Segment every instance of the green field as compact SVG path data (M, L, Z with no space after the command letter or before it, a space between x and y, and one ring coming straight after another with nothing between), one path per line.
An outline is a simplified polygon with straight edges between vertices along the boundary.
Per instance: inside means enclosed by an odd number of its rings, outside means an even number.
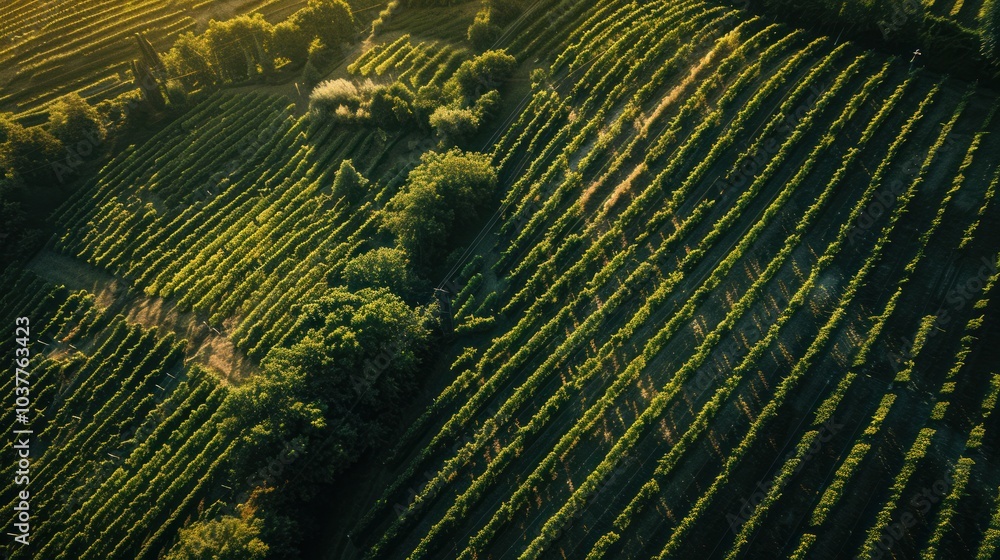
M1000 539L999 303L1000 222L995 195L1000 176L996 70L984 55L978 83L888 46L780 20L764 6L697 0L538 0L501 17L499 2L404 3L357 14L357 34L333 56L310 55L304 73L288 61L276 74L212 84L198 76L183 106L171 100L138 128L126 129L58 189L32 254L9 263L0 276L3 325L31 319L31 546L4 541L9 558L617 559L622 558L995 558ZM124 7L85 1L73 20L33 3L12 6L2 26L21 38L0 55L0 107L22 115L69 91L107 83L89 102L125 91L115 65L139 56L119 52L139 24L164 53L178 32L196 28L196 10L259 11L279 23L305 2L169 3L149 1ZM990 2L937 1L923 8L978 35ZM87 61L68 75L48 49L56 40L62 53L87 43ZM16 517L15 461L2 463L6 517ZM512 69L468 77L498 48L513 57ZM13 376L2 381L7 432L15 429ZM485 46L465 31L488 14L497 27ZM324 111L317 90L351 89ZM496 189L470 200L462 186L486 184ZM241 527L237 534L206 531L221 520ZM458 158L455 187L440 156ZM15 356L19 341L0 339L2 353ZM103 19L116 21L112 31L88 31ZM36 68L29 82L11 69Z

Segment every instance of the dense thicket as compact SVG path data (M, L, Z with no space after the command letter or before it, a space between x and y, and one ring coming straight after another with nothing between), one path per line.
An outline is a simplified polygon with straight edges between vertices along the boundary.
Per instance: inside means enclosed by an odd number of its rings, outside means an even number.
M394 234L399 244L415 262L425 265L437 264L448 248L455 245L457 232L466 232L478 222L488 202L493 198L497 183L497 175L487 155L453 149L444 153L430 152L423 155L420 164L411 171L406 185L389 203L390 212L384 223L385 228Z
M180 36L170 51L162 57L171 78L180 81L189 89L205 85L212 86L238 82L271 74L277 64L287 60L295 66L304 65L311 56L310 46L314 44L313 51L339 51L342 44L354 40L357 31L355 19L349 5L342 0L310 0L306 6L292 14L288 19L276 25L269 24L260 14L238 16L224 21L210 20L207 30L199 36L190 31Z

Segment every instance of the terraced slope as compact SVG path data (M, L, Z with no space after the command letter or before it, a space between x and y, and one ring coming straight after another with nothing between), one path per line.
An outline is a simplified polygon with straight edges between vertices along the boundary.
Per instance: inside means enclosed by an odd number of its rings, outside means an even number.
M51 286L30 273L6 273L0 281L4 289L4 315L10 325L18 315L32 319L29 335L33 352L25 378L30 390L31 467L32 547L7 547L10 558L155 558L200 501L219 497L213 484L237 445L233 420L220 407L228 390L199 366L186 364L187 341L177 339L174 333L148 329L105 312L90 293ZM16 463L4 464L6 484L2 495L11 498L20 487L14 487ZM8 430L23 428L11 413L5 420ZM4 392L14 395L14 376L4 382ZM5 341L4 352L14 353Z
M991 403L990 349L976 341L996 334L990 298L997 263L992 195L996 184L994 95L910 70L908 64L781 28L711 4L690 1L569 7L558 19L531 24L509 46L523 57L551 52L550 83L536 91L492 149L509 187L494 247L497 258L480 273L497 279L498 294L473 289L475 303L495 299L498 326L469 369L452 371L456 378L397 448L397 478L356 527L352 537L371 558L545 558L748 557L874 555L893 523L908 513L920 521L891 547L935 557L957 545L972 553L992 539L986 532L995 479L981 402ZM953 471L958 473L945 498L915 512L909 498Z
M256 10L267 15L287 15L282 12L305 4L301 0L239 0L222 5L204 0L115 2L110 0L72 0L65 2L34 0L16 0L0 8L0 35L7 39L0 48L0 109L26 117L38 113L44 115L44 105L64 94L76 91L93 103L106 99L133 88L128 62L138 56L133 35L141 32L159 51L167 50L181 33L203 29L210 18L221 19Z
M396 448L370 461L391 482L352 519L350 540L365 558L689 558L992 557L1000 539L996 349L998 252L996 94L924 71L917 66L705 0L588 2L547 0L529 7L497 40L521 65L505 92L505 118L477 139L499 173L503 200L437 286L450 294L447 322L455 326L440 352L462 356L446 374L445 387L397 439ZM317 299L338 283L343 267L379 234L385 208L423 152L434 147L426 131L392 132L297 117L289 99L272 94L220 92L110 162L56 213L59 232L45 253L102 269L133 290L169 301L255 360L301 338L300 305ZM233 510L242 491L217 474L240 451L242 428L224 405L227 386L197 364L177 334L139 325L94 304L94 295L52 286L25 271L4 275L4 313L36 317L45 348L35 362L43 450L37 499L52 515L34 537L43 556L57 558L154 558L185 523ZM376 41L346 68L353 78L440 86L471 53L468 45L417 32ZM371 182L364 196L352 203L332 195L333 178L346 158ZM525 97L514 95L519 80L534 82Z

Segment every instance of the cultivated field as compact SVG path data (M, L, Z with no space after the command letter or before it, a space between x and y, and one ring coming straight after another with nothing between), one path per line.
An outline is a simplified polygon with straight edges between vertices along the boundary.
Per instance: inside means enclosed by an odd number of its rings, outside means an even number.
M207 0L142 0L122 3L109 0L72 0L61 2L50 0L15 0L0 7L0 88L0 109L16 113L28 122L36 122L46 114L45 104L68 92L77 92L93 104L135 88L128 63L139 56L134 37L136 33L141 33L158 49L167 49L181 33L204 29L209 19L224 19L236 14L257 11L268 17L284 17L285 13L305 4L304 0L230 0L226 2Z
M1000 230L995 193L1000 179L998 97L991 89L931 72L912 62L712 1L539 0L506 25L492 44L517 59L497 116L464 146L486 154L498 178L498 202L422 285L419 300L441 304L438 333L413 390L350 478L358 486L325 488L317 516L323 536L304 557L385 559L618 558L993 558L1000 539L999 302ZM315 334L306 308L345 284L348 265L383 243L396 200L426 152L444 150L430 131L318 120L285 94L222 88L109 159L68 197L50 219L55 234L34 258L0 274L3 321L32 317L34 430L32 506L39 517L30 548L10 548L11 558L160 558L184 527L239 510L250 492L294 493L303 459L258 484L239 475L242 464L268 464L249 443L260 433L232 395L274 361L272 350L290 348ZM85 1L74 13L14 6L0 27L18 38L0 54L3 106L26 112L63 93L106 82L90 100L125 87L116 75L124 42L141 27L158 48L218 5L148 1L121 6ZM414 92L443 90L479 53L463 34L480 4L403 9L328 76L404 85ZM973 26L979 2L939 2L926 7ZM334 190L345 160L365 179L363 192L350 198ZM258 9L279 20L294 2L252 1L227 5L230 14ZM3 463L3 503L15 507L14 465ZM78 49L97 49L69 75L63 69ZM100 21L118 21L110 35Z

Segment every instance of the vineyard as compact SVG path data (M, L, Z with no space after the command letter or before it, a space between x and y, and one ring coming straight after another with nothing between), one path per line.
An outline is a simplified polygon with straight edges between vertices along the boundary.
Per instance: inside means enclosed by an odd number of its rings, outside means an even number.
M210 18L220 19L243 12L258 11L271 18L305 3L298 0L240 0L224 10L216 8L213 1L185 0L177 2L158 0L118 3L107 0L74 0L68 3L39 0L17 0L0 8L0 35L6 39L0 50L0 81L3 91L0 95L0 107L28 119L43 113L47 103L66 93L78 92L92 104L135 88L127 63L136 56L133 36L141 32L159 49L167 49L180 34L203 27Z
M120 557L153 558L177 529L195 499L207 498L221 466L236 444L231 419L223 419L220 407L227 390L197 365L185 365L185 340L126 322L122 316L104 313L91 294L49 285L29 272L18 275L6 274L2 280L5 290L4 310L28 313L46 326L31 334L45 349L35 358L34 383L41 388L34 398L39 414L33 427L49 445L39 459L38 478L47 482L38 485L36 507L47 512L46 521L35 536L39 555L51 558L116 558ZM93 522L103 527L100 539L85 539ZM12 492L12 484L6 481L5 496ZM11 378L4 388L13 393ZM13 418L5 421L14 430Z
M503 24L484 54L463 32L499 2L385 8L381 26L316 88L377 91L369 102L343 96L334 118L273 91L221 88L101 164L51 215L52 236L33 259L0 272L0 311L9 326L22 315L32 322L32 545L6 548L11 558L182 559L187 532L213 520L242 518L275 557L384 559L691 558L994 558L1000 545L1000 374L997 365L1000 229L995 196L1000 177L1000 98L987 87L928 71L921 64L711 0L540 0ZM39 1L4 7L3 34L17 38L0 53L4 106L33 110L59 94L100 83L117 92L120 44L141 29L159 49L213 4L146 2L116 6L94 1L54 10ZM421 200L417 183L450 141L436 124L380 126L361 117L384 99L419 124L428 97L449 111L467 111L479 125L451 155L481 152L497 185L495 200L439 262L393 241L406 200ZM319 533L294 556L251 520L271 515L294 497L320 513L294 529ZM501 49L517 63L507 82L462 83ZM980 2L923 2L927 11L974 28ZM304 2L251 0L230 7L279 19ZM283 382L301 377L310 392L353 385L345 400L314 401ZM222 340L242 364L224 372L206 349L206 339ZM14 463L3 462L6 511L17 505ZM502 103L482 113L483 86L500 88ZM400 362L420 364L414 381L393 377ZM291 444L306 445L305 459L276 460ZM360 429L372 409L387 419L369 432ZM407 275L386 272L390 257L406 261ZM440 98L473 88L455 107ZM68 63L74 50L87 50L87 64Z
M501 329L465 366L394 451L397 476L351 532L369 558L566 558L815 557L878 556L895 522L916 517L913 528L891 546L905 557L990 557L996 540L988 521L1000 505L989 446L994 354L975 342L997 332L989 311L998 258L986 220L1000 170L988 156L996 98L957 83L910 72L905 61L885 59L697 2L631 4L614 2L572 10L528 28L508 47L525 58L538 51L555 53L550 87L537 91L492 149L509 189L499 226L495 262L481 273L500 279L496 294L474 289L472 298L491 298ZM925 487L942 493L925 507L910 503Z
M974 28L984 3L980 0L953 0L955 1L944 0L936 1L926 2L925 5L929 8L931 13L954 20L960 24L972 28Z

